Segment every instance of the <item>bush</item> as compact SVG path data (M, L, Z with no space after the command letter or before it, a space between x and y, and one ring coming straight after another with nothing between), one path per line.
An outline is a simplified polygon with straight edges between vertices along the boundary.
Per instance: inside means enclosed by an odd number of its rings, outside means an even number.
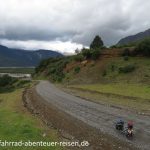
M74 72L77 73L81 72L80 71L80 67L78 66L74 68Z
M139 54L145 56L150 56L150 38L146 38L148 39L145 39L137 45L135 51L137 55Z
M65 76L64 69L69 62L70 62L70 58L68 57L64 58L60 58L62 59L58 58L60 59L54 58L56 59L50 60L51 61L47 64L49 65L45 67L47 67L47 72L46 72L47 74L46 75L50 76L50 79L57 82L61 82Z
M97 50L91 50L92 52L91 54L91 58L94 60L98 59L101 53L100 50L96 49Z
M92 53L90 49L85 49L85 47L82 51L82 55L87 59L90 59L92 55Z
M135 69L135 65L130 65L132 64L122 67L119 68L119 73L129 73L134 71Z
M75 61L80 61L80 62L84 60L84 56L80 53L74 56L74 58Z
M23 87L32 81L28 80L21 80L17 83L17 87Z
M106 76L107 75L107 71L105 69L102 74L102 76Z
M114 72L115 70L115 65L113 63L111 66L111 71Z
M1 87L10 86L13 81L14 81L13 78L7 75L2 76L4 77L0 77L0 85Z
M129 60L129 57L128 56L124 56L124 60L127 61Z
M91 59L95 60L98 59L101 53L100 49L83 49L82 52L82 56L86 58L84 59Z
M122 56L130 56L130 50L127 48L126 47L123 51Z
M56 72L56 69L52 67L49 69L49 70L48 74L52 74Z
M10 77L11 76L5 75L1 77L0 78L0 93L11 91L15 89L15 84L18 80L18 79Z
M95 65L95 63L93 63L89 66L94 67Z
M117 48L117 45L113 45L111 46L109 47L111 48Z

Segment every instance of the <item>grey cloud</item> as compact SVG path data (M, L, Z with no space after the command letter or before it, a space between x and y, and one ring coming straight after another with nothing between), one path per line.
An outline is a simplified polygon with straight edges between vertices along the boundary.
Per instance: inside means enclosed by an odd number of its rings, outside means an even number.
M129 0L131 1L123 0L72 0L63 0L59 1L49 0L10 0L0 0L1 3L0 8L0 39L4 39L16 41L26 41L30 40L41 41L61 41L63 42L70 41L88 46L96 34L100 34L106 45L110 45L115 44L119 39L124 37L146 29L150 27L150 14L149 16L150 3L149 1L137 0Z
M9 28L4 32L0 33L0 37L1 39L18 40L24 40L22 41L31 40L37 40L41 41L45 40L46 41L60 39L63 41L66 41L70 39L73 35L77 34L77 33L73 31L67 32L59 32L52 30L54 31L42 29L35 28L37 29L31 27L25 28L27 27L16 27L14 28Z

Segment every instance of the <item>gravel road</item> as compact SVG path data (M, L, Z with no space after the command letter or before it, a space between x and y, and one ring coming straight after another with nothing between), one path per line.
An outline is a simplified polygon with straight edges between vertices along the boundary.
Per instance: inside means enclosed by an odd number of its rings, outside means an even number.
M134 146L143 150L149 150L150 148L150 116L146 116L137 114L126 110L112 107L94 103L74 96L66 93L55 87L54 85L47 81L42 81L36 86L36 90L39 95L45 100L54 105L58 108L76 118L84 122L89 125L98 129L105 133L106 133L119 139L120 140L128 142L129 144ZM124 135L117 131L116 131L114 126L115 122L119 117L120 117L126 121L131 120L134 122L134 136L132 140L127 139Z

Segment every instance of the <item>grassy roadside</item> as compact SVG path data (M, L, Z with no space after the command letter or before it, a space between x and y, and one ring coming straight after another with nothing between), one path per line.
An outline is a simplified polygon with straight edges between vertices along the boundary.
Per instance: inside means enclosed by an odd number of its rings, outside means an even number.
M6 93L1 93L0 96L0 140L3 141L7 140L8 141L21 141L19 140L25 141L29 141L27 140L34 141L49 141L47 142L53 141L57 141L59 140L58 137L56 130L49 129L43 125L43 123L37 118L33 116L29 113L26 110L23 106L22 101L22 93L23 89L18 89L11 92ZM28 149L33 150L48 150L46 149L53 150L59 150L63 148L55 147L3 147L4 150L8 149L17 150L24 150ZM45 134L46 134L46 136L42 136ZM2 149L1 146L0 149Z
M150 113L150 86L146 85L131 84L127 84L119 83L117 84L98 84L80 85L70 85L69 87L75 95L91 100L111 105L118 106L122 106L127 108L134 109L140 111L149 111Z
M150 86L146 85L134 84L116 83L116 84L114 83L110 83L112 84L98 84L82 85L74 85L69 87L74 87L80 89L84 89L86 90L99 92L108 94L106 93L114 94L123 96L136 97L146 99L150 99Z

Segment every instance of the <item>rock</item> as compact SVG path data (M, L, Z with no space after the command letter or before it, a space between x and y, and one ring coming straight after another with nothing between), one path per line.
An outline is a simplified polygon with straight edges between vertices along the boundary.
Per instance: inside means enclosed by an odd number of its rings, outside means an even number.
M73 140L75 138L73 136L65 132L61 131L61 136L66 139Z
M46 133L43 133L42 136L45 137L46 137Z

